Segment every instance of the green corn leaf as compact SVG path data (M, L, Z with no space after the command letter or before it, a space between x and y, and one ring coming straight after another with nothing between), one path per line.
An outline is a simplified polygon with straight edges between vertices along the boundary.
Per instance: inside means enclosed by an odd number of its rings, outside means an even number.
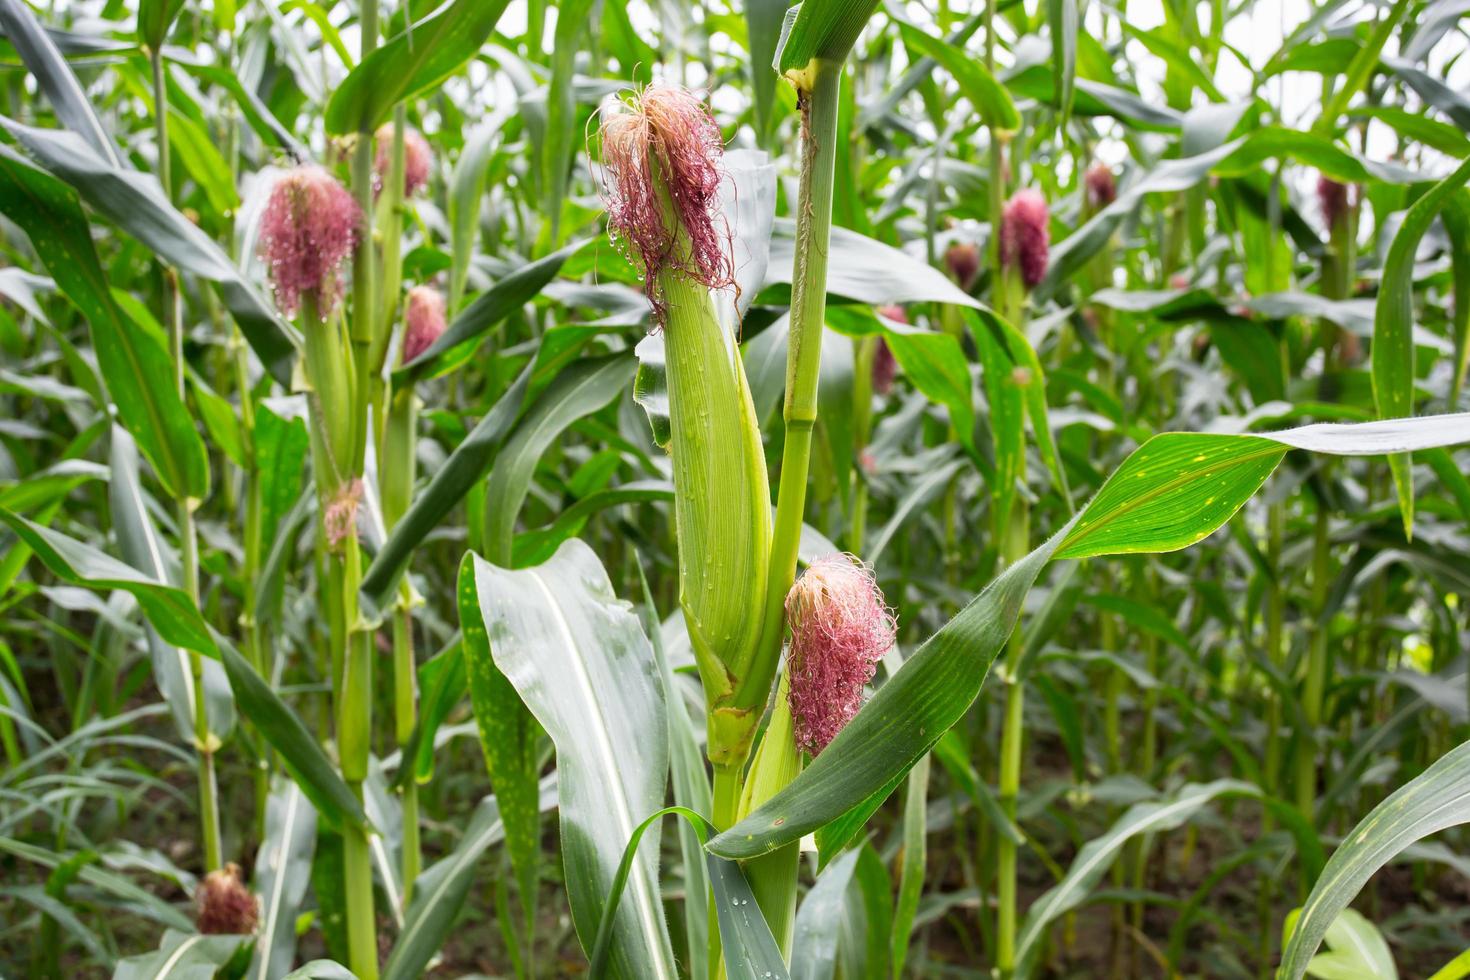
M789 980L786 965L739 864L705 854L722 942L725 971L730 980ZM651 829L656 830L660 820L667 815L679 815L692 827L702 843L713 828L701 814L682 806L671 806L656 811L637 826L625 847L600 917L596 941L591 949L589 975L606 976L612 949L613 926L644 835Z
M877 6L876 0L805 0L787 12L775 53L773 66L779 75L804 71L812 60L844 62Z
M540 810L538 798L538 756L540 728L517 692L494 661L478 595L473 554L468 552L461 563L457 590L463 664L482 749L506 837L507 847L528 915L534 902L540 855Z
M1021 118L1005 88L1000 84L982 62L960 48L927 34L908 24L900 21L898 26L905 45L923 57L931 58L954 78L964 96L979 114L988 128L1012 134L1021 128ZM1073 0L1049 0L1069 3Z
M26 230L41 259L61 289L87 319L101 372L120 420L127 425L170 495L202 500L209 492L209 467L204 445L174 384L172 363L160 330L140 304L124 294L112 292L95 250L88 224L74 193L62 182L8 152L0 153L0 193L6 197L6 215Z
M298 716L230 643L220 642L219 651L240 711L279 754L286 769L322 817L335 828L357 827L368 831L372 830L361 803L328 759L323 749Z
M115 145L94 112L92 103L49 32L43 29L24 0L0 0L0 30L24 61L61 122L82 137L101 156L114 165L122 165Z
M453 319L439 338L410 363L396 370L393 375L394 388L405 388L421 380L439 376L455 369L473 357L487 332L532 299L557 275L565 261L585 245L585 240L524 265L500 279Z
M259 927L251 966L246 976L249 980L266 980L287 973L295 959L297 942L296 919L306 892L317 838L317 819L315 811L299 787L288 779L277 777L266 802L264 835L257 853L253 886L260 898Z
M1409 846L1427 836L1470 821L1470 743L1465 743L1449 752L1374 808L1344 839L1327 863L1303 906L1283 950L1277 977L1287 980L1300 980L1329 929L1374 873Z
M136 445L125 430L114 424L110 439L109 470L109 508L120 552L127 563L162 583L177 584L181 574L177 557L160 536L151 515L141 486ZM189 656L182 650L164 641L151 622L146 631L155 682L169 705L180 738L187 743L195 739L195 688ZM208 658L202 663L205 704L209 731L222 739L229 734L235 723L233 697L221 663Z
M820 874L803 899L797 914L795 932L802 940L792 951L791 980L833 980L838 961L838 950L847 903L847 893L863 850L855 847L832 861ZM905 868L909 865L907 848L905 854ZM895 976L902 976L901 969L895 969ZM896 946L899 936L895 931L894 940ZM905 836L905 846L912 842ZM894 960L899 968L902 960Z
M962 715L978 694L991 662L1015 628L1026 594L1052 557L1081 557L1176 550L1193 544L1220 527L1258 489L1289 447L1339 455L1375 455L1470 442L1470 413L1350 425L1316 424L1263 436L1170 433L1158 436L1133 453L1093 499L1073 520L1024 558L1010 566L921 647L793 783L709 845L712 852L731 859L757 856L834 822L859 825L906 773Z
M115 558L88 545L1 508L0 517L34 552L52 573L69 583L99 590L121 589L134 595L150 622L166 642L213 657L219 657L219 648L194 603L183 590L164 583Z
M528 367L459 444L410 506L377 553L363 578L362 595L365 612L376 613L386 606L415 548L463 498L488 469L521 414L531 373Z
M120 960L112 976L114 980L191 980L195 977L212 976L228 963L248 937L239 935L206 935L182 932L170 929L165 932L156 951Z
M571 424L605 406L633 380L636 362L622 353L603 357L582 359L560 373L532 402L518 426L497 455L486 484L485 548L491 559L506 566L512 561L515 523L541 457L554 440Z
M436 87L479 53L508 4L508 0L454 0L379 47L352 70L332 94L325 111L324 122L329 134L371 133L387 119L395 105Z
M637 828L663 802L668 769L665 705L654 676L653 653L636 617L615 597L599 560L587 545L573 539L543 565L511 572L474 557L476 589L494 661L556 745L564 863L572 919L585 949L594 949L606 896L613 890L621 855ZM632 863L629 900L616 909L606 977L671 978L677 976L660 900L655 841Z
M1408 211L1394 238L1385 261L1376 311L1372 351L1372 372L1374 401L1380 419L1411 416L1414 410L1415 361L1413 291L1413 266L1418 244L1437 214L1470 179L1470 160L1424 194ZM1410 454L1391 455L1389 462L1398 496L1406 537L1412 537L1414 514L1414 495Z
M169 29L183 7L183 0L140 0L138 7L136 32L140 43L151 50L158 50L163 44Z
M0 124L49 172L71 186L85 202L181 271L216 283L224 301L261 362L284 386L290 386L291 370L300 341L296 329L286 322L254 283L246 278L213 239L170 204L156 179L114 164L75 133L33 128L0 115Z

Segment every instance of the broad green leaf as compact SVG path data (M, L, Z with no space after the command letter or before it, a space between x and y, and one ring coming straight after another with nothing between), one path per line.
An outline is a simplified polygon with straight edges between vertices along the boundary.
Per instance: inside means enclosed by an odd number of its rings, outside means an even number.
M253 887L259 898L259 925L253 958L247 976L251 980L266 980L287 973L295 959L297 942L296 921L309 881L317 834L317 814L299 787L288 779L277 776L266 803L264 833L256 858Z
M860 807L876 807L915 762L962 716L977 696L990 665L1014 629L1027 593L1047 562L1053 558L1179 549L1201 539L1222 525L1264 481L1289 447L1342 455L1370 455L1470 442L1470 413L1354 425L1318 424L1265 436L1170 433L1156 437L1131 455L1080 514L1027 556L1011 565L911 656L799 777L760 808L709 843L713 854L740 859L761 855L841 818Z
M75 133L33 128L0 116L0 124L49 172L72 186L85 202L181 271L216 283L223 299L262 364L285 386L290 386L292 365L300 342L296 329L286 322L253 282L249 281L209 236L170 204L156 178L112 164Z
M1377 67L1380 55L1389 39L1409 10L1409 0L1397 0L1385 15L1378 19L1368 40L1345 67L1343 82L1333 89L1314 127L1314 131L1330 133L1336 128L1338 121L1353 98L1366 87Z
M185 933L170 929L165 932L156 951L119 961L112 976L113 980L195 980L202 977L212 977L231 960L237 950L249 937L238 935L206 935Z
M877 0L805 0L787 12L775 53L774 68L781 75L804 71L814 59L839 63L845 60L877 6Z
M507 6L509 0L453 0L388 41L359 63L332 93L323 118L329 134L372 133L391 113L393 106L436 87L478 54Z
M40 258L61 289L87 319L101 372L120 420L129 428L170 495L203 500L209 492L209 468L204 445L174 384L173 366L162 333L139 303L120 293L113 293L95 251L89 226L73 192L62 182L7 152L0 154L0 192L7 198L6 215L26 230Z
M505 831L507 847L528 915L534 902L540 854L540 812L538 793L539 727L518 694L494 661L477 590L473 553L466 553L460 566L457 589L463 663L481 746Z
M1047 0L1046 13L1052 52L1053 72L1060 85L1058 105L1061 115L1061 124L1064 128L1071 115L1075 95L1077 68L1077 37L1080 19L1078 6L1079 0Z
M1386 941L1371 921L1353 909L1344 909L1327 932L1324 942L1330 949L1313 957L1307 968L1308 974L1321 980L1398 980L1398 973ZM1288 916L1286 928L1288 936L1296 917L1295 913Z
M605 571L590 548L576 540L568 542L544 565L513 571L474 558L476 586L494 661L556 744L563 862L573 921L585 949L593 949L605 898L612 889L620 859L639 824L661 807L669 769L665 704L657 684L652 651L636 617L613 594ZM656 838L633 863L628 900L617 908L607 976L646 978L676 977L659 891Z
M594 492L562 509L550 525L518 534L515 539L512 558L513 568L544 562L566 540L577 535L591 516L608 509L632 503L669 502L673 500L673 484L662 479L630 482Z
M450 228L451 256L447 308L451 315L457 313L468 277L473 250L477 239L487 168L499 135L499 123L503 123L503 117L496 117L474 130L467 138L465 146L456 161L449 182L447 215Z
M1372 348L1372 371L1374 402L1380 418L1408 417L1414 413L1415 351L1412 329L1414 320L1413 276L1415 256L1419 242L1439 212L1470 178L1470 160L1424 194L1408 211L1394 237L1384 264L1378 299ZM1414 497L1411 456L1406 453L1391 456L1389 461L1398 497L1406 537L1413 537ZM1407 5L1401 0L1398 9Z
M150 622L167 643L217 658L219 649L195 604L183 590L167 584L95 548L1 508L0 517L35 553L51 572L68 583L101 590L121 589L134 595Z
M1018 131L1021 125L1021 118L1004 87L999 83L982 62L964 50L925 33L901 20L898 25L905 45L922 56L931 58L954 78L964 96L979 114L988 128L1007 133ZM1073 0L1052 0L1069 3Z
M294 781L315 807L316 811L337 829L353 826L371 831L361 803L330 762L321 746L298 716L230 644L223 642L219 645L220 655L234 692L238 709L279 754L282 762Z
M827 293L832 297L857 301L871 305L906 304L930 301L969 307L981 305L939 270L895 248L848 229L834 227L831 234ZM789 284L794 266L796 245L793 222L778 219L775 223L765 284Z
M745 5L754 113L754 124L759 144L764 146L770 131L775 98L776 75L771 70L780 38L783 21L791 0L752 0Z
M599 358L585 358L565 369L529 405L523 418L497 455L487 482L485 525L486 548L493 560L508 565L512 559L515 522L529 489L541 456L570 424L604 407L633 380L635 362L622 353Z
M542 146L543 154L541 173L542 199L542 219L549 225L551 242L559 245L561 217L571 166L573 150L581 131L576 124L577 101L573 81L576 55L582 46L581 37L587 32L596 32L600 5L591 0L564 0L558 7L551 61L552 73L548 88L546 137Z

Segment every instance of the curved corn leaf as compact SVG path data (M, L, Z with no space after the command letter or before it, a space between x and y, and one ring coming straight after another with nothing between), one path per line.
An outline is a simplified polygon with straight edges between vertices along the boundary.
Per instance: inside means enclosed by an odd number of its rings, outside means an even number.
M705 854L722 942L724 973L732 980L788 980L786 966L769 927L755 902L755 897L738 863ZM604 976L612 948L613 929L624 890L639 851L639 845L646 831L656 828L665 815L681 816L694 829L702 844L712 827L701 815L683 806L672 806L656 811L635 828L625 847L600 917L596 940L591 948L589 976Z
M1470 161L1466 161L1455 171L1424 194L1409 210L1395 235L1385 261L1376 311L1372 351L1372 371L1374 402L1380 419L1413 415L1414 407L1415 363L1413 292L1413 266L1418 244L1437 214L1470 178ZM1406 537L1413 537L1414 497L1410 454L1404 453L1390 456L1389 462L1398 496Z
M504 828L508 850L524 903L533 903L540 855L540 813L537 785L539 726L494 660L477 590L473 553L466 553L460 565L457 589L463 663L481 745Z
M604 407L633 380L637 364L625 354L619 353L603 357L582 359L561 372L528 408L520 423L496 456L486 487L485 541L489 558L505 566L511 563L513 552L515 523L543 453L566 428L579 419Z
M533 298L557 275L565 261L586 244L585 241L571 244L563 249L524 265L500 279L453 319L440 337L411 362L396 370L392 376L395 388L408 386L420 380L440 376L459 366L474 355L485 333Z
M900 32L906 46L923 57L931 58L953 77L963 95L980 115L988 129L1011 133L1020 129L1021 118L1005 88L1000 84L983 63L964 50L925 33L907 23L899 21ZM1054 0L1054 2L1071 2L1071 0Z
M301 720L270 686L229 643L220 642L220 654L240 711L279 754L286 769L317 810L334 828L341 829L349 825L372 831L361 803L328 759L323 749Z
M1464 743L1443 756L1420 775L1396 791L1370 812L1347 836L1328 861L1304 905L1282 953L1278 976L1287 980L1299 980L1327 932L1372 875L1410 845L1431 834L1470 821L1470 743Z
M490 466L502 444L509 436L522 412L531 375L529 366L459 444L435 473L428 485L414 500L377 553L362 580L362 599L365 613L380 611L391 596L415 548L464 497Z
M250 937L239 935L203 935L170 929L165 932L156 951L119 961L112 976L113 980L192 980L199 977L212 976L229 962L242 944L248 941Z
M599 560L587 545L572 539L543 565L511 571L474 558L476 587L494 661L556 744L564 866L573 921L585 949L592 949L601 919L603 900L616 880L616 858L634 837L634 831L663 801L668 769L665 709L649 644L636 617L615 597ZM632 864L630 901L619 906L614 923L608 977L669 978L677 976L659 894L656 841Z
M837 820L849 826L848 812L877 807L907 771L961 717L978 694L992 660L1014 630L1024 599L1046 563L1056 556L1073 558L1176 550L1195 543L1222 526L1261 485L1290 447L1340 455L1370 455L1470 442L1470 413L1349 425L1317 424L1264 436L1169 433L1155 437L1131 455L1085 508L1054 536L1007 569L921 647L797 779L752 814L710 842L709 849L720 856L743 859L763 854Z
M183 590L167 584L95 548L1 508L0 517L33 551L51 572L69 583L99 590L121 589L134 595L150 622L166 642L213 657L219 657L218 646L194 603Z
M384 44L358 64L333 92L325 108L324 123L329 134L371 133L388 118L393 106L438 85L472 59L491 35L509 0L453 0Z
M130 297L112 291L97 256L88 223L72 190L59 180L31 166L7 150L0 153L0 193L6 198L6 215L26 230L36 251L62 291L86 317L108 395L171 496L204 499L209 492L209 468L204 444L173 381L173 366L161 332L143 307Z
M877 6L877 0L805 0L787 12L777 44L773 66L778 74L785 75L792 71L805 69L812 60L840 62L845 60Z
M73 187L85 202L181 271L216 283L225 304L263 365L285 386L290 386L291 368L300 342L296 329L286 322L253 282L249 282L212 238L171 205L156 178L123 168L107 160L75 133L33 128L0 115L0 124L48 171Z

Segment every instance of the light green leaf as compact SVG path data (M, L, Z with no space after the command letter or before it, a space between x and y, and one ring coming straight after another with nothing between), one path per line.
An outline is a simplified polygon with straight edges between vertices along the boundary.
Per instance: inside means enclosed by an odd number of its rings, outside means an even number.
M355 132L371 133L388 118L393 106L430 90L461 69L482 48L508 4L508 0L453 0L378 48L353 69L332 94L326 108L324 120L327 132L337 136Z
M514 572L474 559L477 590L494 661L556 744L564 867L573 921L585 949L593 948L605 897L611 891L621 857L639 824L661 806L669 770L665 706L655 678L653 653L636 617L615 596L597 557L584 543L567 541L546 564ZM676 974L659 893L656 840L633 864L629 899L617 908L608 976L634 978L673 978Z
M1385 799L1347 835L1327 863L1302 908L1291 934L1284 947L1277 976L1286 980L1299 980L1328 932L1371 876L1411 844L1442 830L1470 822L1470 743L1464 743L1440 758L1425 771Z
M1392 241L1384 266L1378 299L1372 347L1372 371L1374 402L1380 418L1407 417L1414 413L1415 349L1412 330L1414 321L1413 296L1414 259L1419 242L1440 210L1470 179L1470 160L1427 192L1410 208ZM1410 454L1392 455L1389 461L1397 491L1406 537L1413 537L1414 497ZM1406 6L1405 0L1399 0L1398 9Z

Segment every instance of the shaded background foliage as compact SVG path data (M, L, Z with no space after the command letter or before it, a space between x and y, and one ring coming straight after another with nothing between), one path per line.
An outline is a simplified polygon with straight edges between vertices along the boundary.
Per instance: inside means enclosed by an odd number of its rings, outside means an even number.
M362 57L361 14L355 3L0 0L0 961L15 975L151 976L169 960L271 977L345 975L343 830L370 821L384 972L389 976L575 974L593 953L588 919L600 911L567 880L616 865L632 823L583 840L566 801L599 800L582 766L596 726L567 724L564 678L486 669L492 642L475 623L511 570L539 567L567 604L600 610L602 588L635 604L614 644L650 686L627 693L672 732L668 765L627 745L617 777L641 807L636 822L670 799L705 813L702 701L680 612L669 464L633 349L652 326L638 271L603 234L598 163L584 149L595 110L607 97L651 81L680 81L705 93L731 149L768 151L777 219L754 259L739 339L775 477L788 329L799 121L794 90L767 67L777 58L787 4L452 1L383 7L381 45ZM929 680L950 693L949 731L920 732L919 763L862 807L814 819L823 865L805 864L792 972L796 976L977 975L995 961L996 859L1004 839L1021 854L1018 971L1070 975L1261 975L1275 966L1285 921L1319 876L1348 901L1367 877L1325 861L1361 819L1392 798L1403 835L1383 871L1326 934L1343 976L1427 975L1465 947L1468 432L1462 409L1470 299L1464 3L824 5L848 33L862 31L842 77L820 412L801 557L847 549L872 563L902 629L880 685L1004 569L1021 621L1017 652L981 687L988 657ZM313 160L346 177L354 142L401 114L433 151L429 182L402 211L400 286L433 285L448 297L448 331L412 362L394 367L393 391L417 392L417 480L406 501L385 490L389 473L372 460L360 519L367 563L362 602L369 616L411 596L419 722L407 740L383 720L360 801L338 777L298 332L277 310L258 256L260 214L274 179ZM1219 462L1222 493L1166 499L1171 513L1136 526L1082 532L1083 522L1029 566L1004 553L1005 516L1024 501L1033 537L1023 555L1093 499L1092 519L1133 499L1106 478L1147 474L1160 456L1131 455L1153 435L1258 433L1296 424L1446 415L1412 460L1266 442L1149 443L1170 466ZM652 830L629 887L679 964L698 973L712 879L719 895L744 894L687 827ZM254 942L195 935L191 899L206 860L195 793L201 686L223 817L220 848L262 900ZM1002 321L989 257L1001 188L1037 188L1051 204L1046 276ZM1004 701L1024 677L1026 752L1016 801L997 800ZM403 881L405 783L418 785L424 872ZM1351 188L1342 220L1319 197L1321 178ZM378 718L391 718L388 622ZM1113 197L1088 192L1088 169L1107 168ZM880 346L897 364L891 388L874 379ZM972 649L970 633L941 633L934 649ZM782 59L831 37L787 37Z

